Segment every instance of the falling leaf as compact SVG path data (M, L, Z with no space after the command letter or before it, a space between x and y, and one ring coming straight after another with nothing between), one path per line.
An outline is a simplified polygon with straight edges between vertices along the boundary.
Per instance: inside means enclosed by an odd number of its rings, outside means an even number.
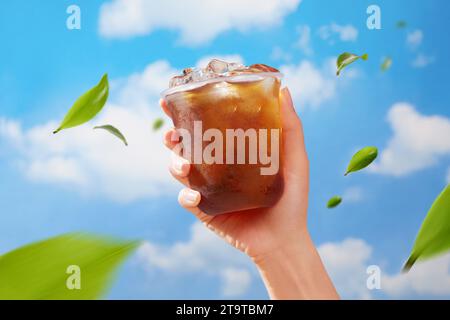
M352 159L351 159L346 171L345 175L348 175L349 173L358 171L366 167L372 163L377 157L378 153L378 149L376 147L370 146L362 149L353 155Z
M406 27L407 26L407 22L403 20L399 20L401 21L397 21L396 26L397 28L401 29Z
M343 68L356 61L359 59L366 60L368 59L368 54L364 54L360 56L351 53L345 52L338 57L337 62L337 76L339 76Z
M404 272L408 272L417 260L424 260L443 253L450 249L450 183L440 194L433 203L424 220L414 243L414 245L409 258L403 268Z
M388 70L391 66L392 64L392 59L390 57L386 57L383 62L382 61L381 67L380 67L383 72Z
M137 248L139 242L123 242L112 239L83 234L68 234L28 245L15 250L0 257L0 300L6 299L11 300L76 300L97 299L102 297L114 278L114 272L127 256ZM79 289L68 290L72 284L71 274L78 270L78 279Z
M155 120L153 124L153 129L154 131L158 131L164 124L164 120L160 118L159 118Z
M101 126L97 126L93 128L96 129L103 129L107 131L115 136L121 140L125 145L126 146L128 146L128 143L125 137L124 136L118 129L111 125L105 125Z
M342 198L338 196L335 196L333 197L329 200L327 204L327 208L329 208L329 209L337 207L342 201Z
M109 88L108 77L106 73L97 85L85 93L76 101L72 107L68 112L61 123L58 129L53 132L55 134L62 130L78 126L87 122L92 119L101 111L105 104L108 98L109 94Z

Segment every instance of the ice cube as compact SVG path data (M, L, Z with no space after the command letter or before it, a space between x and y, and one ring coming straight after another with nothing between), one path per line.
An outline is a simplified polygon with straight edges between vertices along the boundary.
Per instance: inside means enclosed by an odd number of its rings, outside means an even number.
M230 63L217 59L212 59L205 68L185 68L182 75L173 77L170 82L170 88L191 83L200 82L213 78L228 77L236 77L238 78L230 80L233 82L248 81L253 81L260 80L256 74L266 72L279 72L277 69L263 64L255 64L249 67L247 67L240 63ZM254 77L248 78L249 74L254 74Z
M238 71L242 71L246 70L246 68L243 64L237 63L228 63L228 72Z
M185 84L186 84L192 81L192 78L190 74L188 74L186 75L173 77L170 81L169 86L171 88Z
M203 79L203 71L204 70L195 68L196 69L192 69L191 73L191 77L193 82L202 81Z
M228 72L229 68L229 64L227 62L220 60L216 59L212 59L209 63L206 68L206 71L211 73L222 74Z
M191 68L187 68L183 70L183 74L184 76L188 75L193 72L193 69Z
M191 72L191 77L193 82L198 82L206 80L214 76L210 73L204 71L206 70L199 68L193 68Z

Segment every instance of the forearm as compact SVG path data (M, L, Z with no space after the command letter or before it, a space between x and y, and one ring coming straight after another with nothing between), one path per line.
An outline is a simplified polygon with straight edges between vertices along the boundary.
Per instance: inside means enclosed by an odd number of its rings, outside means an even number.
M324 267L320 257L309 235L304 233L300 240L267 255L254 260L262 277L269 294L272 299L340 299Z

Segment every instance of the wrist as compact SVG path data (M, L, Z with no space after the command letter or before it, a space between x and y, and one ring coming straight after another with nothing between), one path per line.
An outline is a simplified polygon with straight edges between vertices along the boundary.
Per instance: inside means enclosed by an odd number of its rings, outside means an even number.
M308 232L306 231L299 234L288 242L272 251L253 259L263 279L269 294L272 299L337 299L338 296L324 267L312 240Z
M263 269L276 264L282 259L286 257L293 257L299 255L299 251L300 252L311 250L311 246L314 246L309 233L306 228L303 230L297 230L296 232L292 232L293 236L290 237L281 241L274 247L270 250L257 255L250 257L256 265L258 269Z

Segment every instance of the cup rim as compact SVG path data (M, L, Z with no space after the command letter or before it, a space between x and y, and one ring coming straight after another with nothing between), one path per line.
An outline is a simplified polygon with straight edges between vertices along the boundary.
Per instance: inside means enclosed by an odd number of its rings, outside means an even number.
M262 80L269 77L277 78L281 80L285 76L280 72L262 72L258 73L246 73L229 76L221 76L200 81L181 85L164 90L160 95L163 100L169 95L179 92L184 91L189 91L200 87L208 84L222 82L233 82L234 79L236 83L241 81L236 81L236 79L252 77L256 77L261 78L256 80Z

